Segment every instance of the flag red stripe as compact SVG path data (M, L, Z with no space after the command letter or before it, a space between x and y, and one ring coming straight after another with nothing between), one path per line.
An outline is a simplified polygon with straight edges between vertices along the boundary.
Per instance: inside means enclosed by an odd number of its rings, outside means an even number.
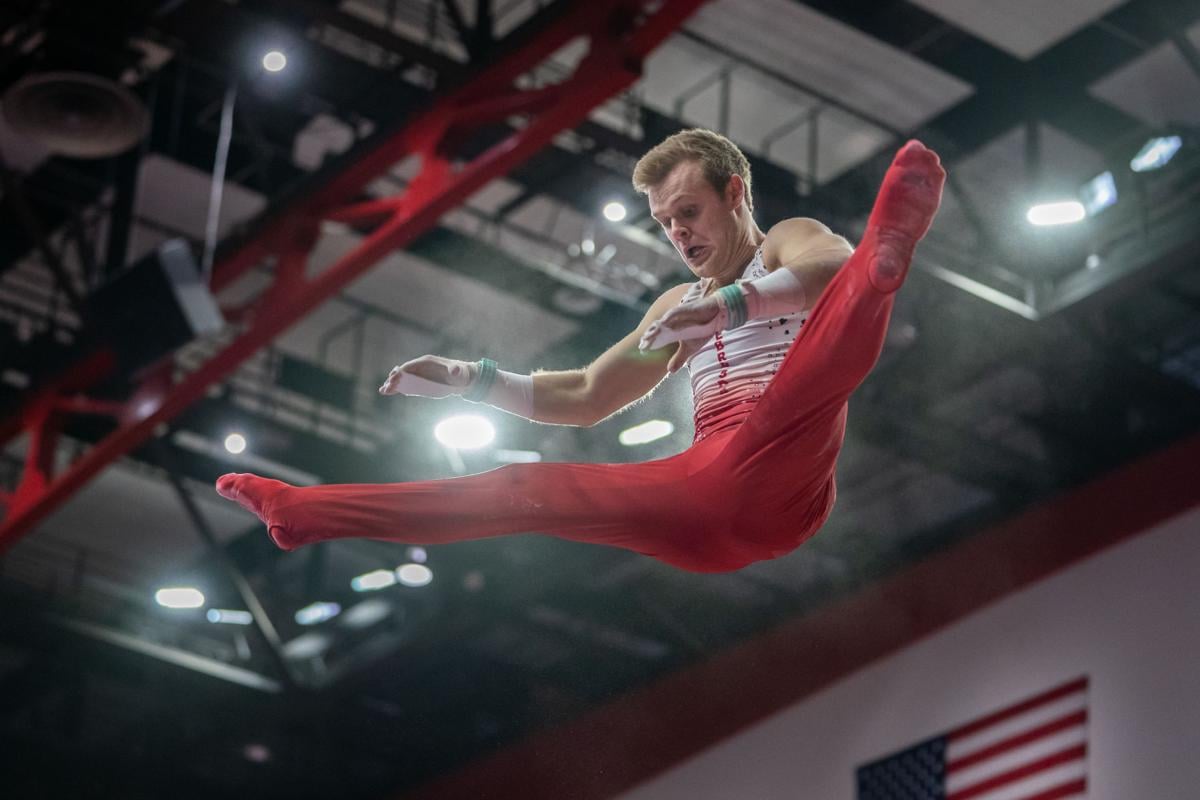
M1019 747L1064 729L1085 723L1087 719L1087 710L1083 709L996 743L971 754L949 762L946 768L948 772L968 767L1009 750Z
M1023 779L1046 769L1081 758L1086 755L1087 747L1085 743L1070 748L993 777L963 790L946 796L946 800L966 800L1012 782Z
M1022 798L1022 800L1057 800L1086 791L1087 785L1086 778L1080 778L1037 794L1026 798Z
M1086 688L1089 679L1085 676L1031 698L1018 704L994 713L979 719L950 732L947 738L954 739L970 735L982 729L1023 713L1044 704L1052 702Z

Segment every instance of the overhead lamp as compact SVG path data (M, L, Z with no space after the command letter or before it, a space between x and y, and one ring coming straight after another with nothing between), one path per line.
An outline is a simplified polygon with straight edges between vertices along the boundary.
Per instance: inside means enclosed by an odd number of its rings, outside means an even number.
M262 61L263 68L269 72L276 73L281 71L287 66L287 59L284 53L278 50L271 50L264 54Z
M163 607L175 609L184 609L197 608L203 606L205 602L205 598L202 592L192 587L166 587L158 590L155 595L156 602Z
M248 625L252 624L253 618L249 611L241 610L219 609L213 608L206 611L206 619L210 622L216 624L225 624Z
M433 575L431 570L426 566L422 564L412 563L407 563L396 569L396 576L403 585L411 587L421 587L427 585L432 581Z
M671 422L663 420L653 420L634 426L620 433L619 440L622 445L633 446L648 443L667 436L674 432L674 427Z
M224 443L225 448L229 453L237 455L245 451L247 444L245 437L241 434L237 433L231 433L225 438Z
M486 418L476 415L458 415L439 422L435 427L434 434L436 439L447 447L460 450L478 449L491 443L495 436L494 426Z
M1135 172L1142 173L1162 168L1170 161L1182 146L1182 138L1178 135L1150 138L1130 162L1130 168Z
M341 611L340 604L333 602L315 602L295 612L294 619L299 625L314 625L337 616Z
M1038 226L1051 226L1075 223L1083 220L1087 216L1083 204L1076 200L1070 201L1061 201L1039 204L1031 207L1027 213L1027 220L1032 224Z
M626 211L625 207L622 203L615 201L611 201L604 206L603 211L604 217L610 221L615 222L622 221L626 216Z
M357 592L363 592L381 589L394 585L396 581L395 574L390 570L379 569L354 577L351 582L352 589Z
M493 454L494 459L498 462L503 463L535 463L542 461L542 454L538 451L514 449L497 449Z
M1084 184L1080 190L1080 196L1087 216L1094 216L1101 211L1117 203L1118 195L1115 180L1111 171L1105 171Z

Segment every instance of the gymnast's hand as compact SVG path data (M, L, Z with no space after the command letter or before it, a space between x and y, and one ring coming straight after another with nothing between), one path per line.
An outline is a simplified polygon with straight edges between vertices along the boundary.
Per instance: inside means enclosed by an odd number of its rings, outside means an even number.
M476 375L478 364L431 355L425 355L393 368L379 390L382 395L400 394L438 399L462 394L468 390Z
M724 305L718 302L716 295L706 297L684 303L672 308L658 320L650 325L641 338L638 348L644 351L658 349L674 342L679 342L679 346L668 363L668 370L674 373L717 332L726 328L728 318Z

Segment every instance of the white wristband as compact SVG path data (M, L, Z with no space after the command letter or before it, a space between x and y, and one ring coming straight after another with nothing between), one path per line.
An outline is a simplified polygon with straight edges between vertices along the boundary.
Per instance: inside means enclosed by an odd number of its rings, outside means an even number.
M743 290L746 300L748 318L753 319L767 318L795 313L804 310L806 296L803 286L798 277L787 267L779 267L765 276L738 284Z
M481 402L512 414L528 419L533 418L533 382L532 375L521 375L497 369L492 385Z

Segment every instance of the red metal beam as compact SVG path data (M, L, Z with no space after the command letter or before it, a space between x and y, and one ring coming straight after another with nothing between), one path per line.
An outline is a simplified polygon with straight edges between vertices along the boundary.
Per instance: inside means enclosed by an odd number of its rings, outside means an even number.
M80 408L95 411L78 400L66 405L57 390L43 391L22 413L21 426L37 442L15 493L0 498L7 508L0 530L0 551L14 543L100 471L147 440L157 427L177 416L253 354L396 249L405 247L492 179L504 175L549 143L555 135L582 122L590 111L637 80L643 59L706 0L592 0L586 3L567 3L559 17L520 47L435 104L338 174L318 193L301 201L215 266L212 289L219 291L266 258L276 258L275 280L247 312L248 327L209 361L165 387L146 385L122 408L112 411L118 427L57 475L41 456L54 445L64 416ZM369 183L405 157L419 154L423 168L403 194L384 202L368 204L372 218L384 220L357 247L315 277L305 278L303 269L324 219L361 218L361 204L346 208ZM589 39L589 52L572 74L553 89L524 94L514 92L513 82L578 36ZM525 125L471 160L452 163L449 143L504 110L519 109L529 117Z

